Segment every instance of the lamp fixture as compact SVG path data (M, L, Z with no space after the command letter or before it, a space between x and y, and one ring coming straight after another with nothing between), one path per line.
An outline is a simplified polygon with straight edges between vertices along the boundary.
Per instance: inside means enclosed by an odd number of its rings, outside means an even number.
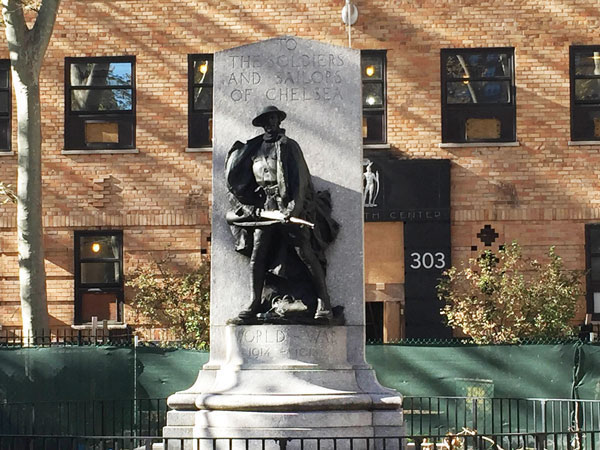
M345 0L345 4L342 10L342 22L346 25L348 34L348 45L351 49L352 46L351 39L351 28L356 22L358 18L358 10L356 6L349 0Z
M349 26L354 25L358 18L358 9L350 0L346 0L345 4L342 10L342 19L343 23Z

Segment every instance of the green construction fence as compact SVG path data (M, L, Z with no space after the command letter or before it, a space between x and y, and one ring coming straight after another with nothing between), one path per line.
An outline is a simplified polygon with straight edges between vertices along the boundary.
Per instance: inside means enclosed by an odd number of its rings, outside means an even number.
M410 345L394 344L366 345L366 358L376 371L379 381L384 385L394 388L406 396L451 396L513 398L561 398L600 399L600 346L579 342L554 344L502 345L466 345L452 342L447 344L429 345ZM208 352L172 348L136 347L73 346L40 348L0 348L0 403L162 398L192 385L202 365L208 361Z

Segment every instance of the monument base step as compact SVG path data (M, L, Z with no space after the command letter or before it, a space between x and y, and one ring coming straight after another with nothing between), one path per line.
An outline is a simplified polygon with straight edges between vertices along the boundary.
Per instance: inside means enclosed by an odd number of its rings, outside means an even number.
M403 421L402 410L356 411L348 411L344 410L332 411L275 412L235 411L169 411L167 415L167 425L175 427L215 427L217 423L219 427L247 429L245 428L304 428L361 427L367 425L396 427L401 425Z
M226 438L208 437L186 438L178 439L174 438L166 439L163 448L154 450L292 450L399 450L406 447L407 443L406 438L387 436L388 430L375 430L375 436L370 436L366 433L362 436L348 437L348 430L336 430L341 434L335 437L321 436L308 438L305 430L283 430L279 429L279 438L272 430L266 429L262 433L272 433L271 437L248 436L244 438ZM182 431L175 429L179 427L173 427L173 432ZM384 431L381 436L377 435L379 431Z
M322 411L314 412L306 411L293 413L238 411L169 411L167 420L168 424L163 430L163 438L217 439L226 441L230 439L243 440L249 439L256 440L264 439L336 438L340 439L397 437L402 435L403 416L401 410L378 411Z

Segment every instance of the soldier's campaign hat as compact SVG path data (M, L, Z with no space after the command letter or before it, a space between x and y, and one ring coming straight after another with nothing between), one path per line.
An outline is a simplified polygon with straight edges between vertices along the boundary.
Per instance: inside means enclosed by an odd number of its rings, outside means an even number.
M279 116L281 122L286 118L286 113L280 110L275 106L271 105L265 107L252 121L252 125L259 127L263 126L265 119L271 114L276 112Z

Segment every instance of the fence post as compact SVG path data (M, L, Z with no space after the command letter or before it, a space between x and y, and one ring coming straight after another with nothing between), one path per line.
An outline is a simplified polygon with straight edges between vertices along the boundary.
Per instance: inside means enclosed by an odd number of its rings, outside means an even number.
M537 433L535 435L536 450L544 450L545 446L544 448L545 435L544 435Z
M541 402L541 415L542 425L544 433L547 433L548 431L547 427L546 412L546 403L547 403L545 399L542 399Z
M95 344L97 344L97 334L98 320L97 316L92 316L92 328L91 332L92 336L92 342Z
M107 321L106 319L102 321L103 328L102 337L102 344L106 345L108 340L109 333L108 328L108 319Z
M134 336L133 361L133 404L134 408L133 409L134 421L133 426L134 430L137 430L138 421L137 414L137 356L138 336L136 335Z

